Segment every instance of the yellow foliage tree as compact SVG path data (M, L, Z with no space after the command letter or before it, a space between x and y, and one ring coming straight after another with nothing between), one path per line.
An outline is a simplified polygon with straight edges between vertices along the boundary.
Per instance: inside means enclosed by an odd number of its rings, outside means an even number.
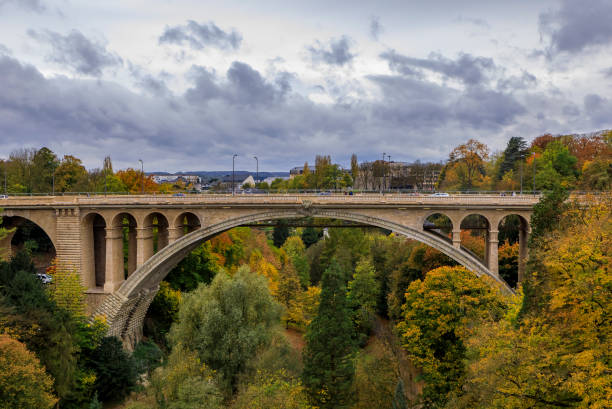
M83 317L85 314L85 292L86 288L82 285L80 276L76 270L72 270L61 266L57 258L54 258L46 273L52 275L52 280L48 288L51 300L52 298L57 305L71 312L76 317Z
M524 301L518 300L504 321L483 325L469 342L474 358L469 366L467 381L463 389L464 393L454 403L454 408L561 408L566 407L600 409L609 408L612 402L612 372L610 368L610 347L612 343L610 319L612 312L611 294L612 280L610 269L612 262L612 207L609 199L602 199L585 206L574 207L563 216L559 230L553 231L539 247L531 249L531 263L535 268L528 278L530 297L538 297L528 305L537 304L537 308L525 308Z
M24 344L4 334L0 334L0 408L39 409L51 408L58 401L52 394L53 386L53 379L47 374L34 354L28 350Z

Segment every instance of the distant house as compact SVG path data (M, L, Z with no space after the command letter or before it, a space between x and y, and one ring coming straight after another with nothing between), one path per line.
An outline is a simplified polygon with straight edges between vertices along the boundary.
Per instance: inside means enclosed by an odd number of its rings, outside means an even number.
M250 175L240 183L240 187L242 188L243 186L247 185L251 187L255 187L255 183L256 184L254 179L253 176Z
M255 188L255 181L252 175L248 175L245 179L244 175L234 175L234 177L230 174L229 174L222 177L215 185L218 190L232 191L232 181L234 184L234 191L240 191L244 185L248 185Z
M187 184L197 184L201 183L200 177L196 175L183 175L179 174L163 175L159 175L153 174L151 176L155 183L159 184L166 183L175 183L181 181Z
M289 173L290 173L289 179L293 179L295 176L302 175L304 172L304 166L299 166L291 169Z

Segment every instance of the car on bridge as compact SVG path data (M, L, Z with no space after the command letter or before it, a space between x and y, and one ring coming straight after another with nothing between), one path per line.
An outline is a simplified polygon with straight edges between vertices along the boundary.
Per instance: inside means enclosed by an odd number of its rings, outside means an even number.
M430 195L432 197L449 197L450 195L448 193L442 192L437 192Z

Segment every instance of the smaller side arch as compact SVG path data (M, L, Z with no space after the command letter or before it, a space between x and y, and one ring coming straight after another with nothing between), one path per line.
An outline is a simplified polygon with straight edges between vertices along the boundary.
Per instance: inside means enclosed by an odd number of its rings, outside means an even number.
M84 215L81 222L82 254L81 264L83 284L90 290L100 289L104 288L106 277L106 232L108 224L103 215L95 212L91 212Z
M173 242L182 237L192 232L201 228L202 224L200 218L195 213L189 212L183 212L174 218L171 228L170 227L169 241Z
M514 266L504 264L503 268L499 272L512 287L523 281L525 272L528 255L528 239L530 231L530 225L528 220L522 215L516 213L506 214L500 218L498 225L500 246L511 245L518 245L518 250L516 272L514 270Z

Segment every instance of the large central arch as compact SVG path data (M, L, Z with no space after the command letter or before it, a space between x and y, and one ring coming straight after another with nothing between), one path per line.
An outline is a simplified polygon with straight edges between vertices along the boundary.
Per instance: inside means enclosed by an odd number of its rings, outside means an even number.
M177 264L190 252L203 242L215 235L240 225L278 219L312 217L338 219L365 224L389 230L428 245L445 254L479 276L488 276L497 283L505 293L513 293L512 289L497 275L493 273L475 256L430 233L380 218L342 210L310 209L306 212L292 209L284 210L280 209L231 218L196 230L182 237L160 250L129 276L115 292L108 297L95 313L106 315L109 326L109 334L121 337L128 346L132 346L138 339L142 329L142 322L147 309L161 282L171 270Z

